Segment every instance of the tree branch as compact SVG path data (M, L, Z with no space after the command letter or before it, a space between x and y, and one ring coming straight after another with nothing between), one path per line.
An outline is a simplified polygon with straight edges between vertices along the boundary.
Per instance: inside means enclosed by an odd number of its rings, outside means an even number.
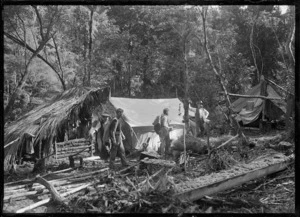
M205 51L209 60L210 64L211 68L212 66L213 71L217 77L221 87L223 90L225 94L225 97L227 102L227 106L231 114L232 114L231 104L228 92L227 91L225 84L221 75L216 68L212 60L212 58L210 52L208 48L207 42L206 25L206 20L207 12L208 8L206 6L206 8L201 10L202 21L203 27L204 41L204 45ZM247 139L241 130L241 129L238 123L235 119L230 116L230 124L233 128L233 121L235 121L235 125L237 128L238 133L242 136L245 141Z
M33 6L32 4L32 6L34 9L38 19L40 26L40 33L42 40L43 42L44 40L43 27L41 18L38 10L36 5Z
M5 37L6 36L13 41L18 44L27 48L30 52L34 53L36 51L32 48L27 44L22 41L19 40L13 36L8 33L4 32ZM59 73L55 67L39 54L37 54L38 59L39 58L47 64L57 75L63 86L63 84L64 80L63 82L62 78Z

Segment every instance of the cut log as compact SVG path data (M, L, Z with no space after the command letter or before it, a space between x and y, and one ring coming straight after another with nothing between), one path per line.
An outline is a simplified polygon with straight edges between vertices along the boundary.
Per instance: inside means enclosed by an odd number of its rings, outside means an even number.
M90 141L84 138L79 138L81 139L75 139L62 142L58 142L57 145L65 145L73 143L73 144L82 143L86 143Z
M250 181L256 179L260 178L279 171L286 169L288 165L290 165L294 159L294 154L288 157L282 154L275 154L275 155L258 160L252 162L248 164L242 164L238 166L235 166L229 170L219 172L204 176L185 182L180 183L175 186L176 192L175 197L185 201L193 201L201 198L206 195L211 195L218 192L223 191Z
M31 204L31 205L21 209L17 210L16 213L23 213L29 210L31 210L38 207L48 203L48 202L52 199L48 198L46 199L45 199L34 204ZM88 183L88 184L81 186L68 192L61 194L62 197L66 197L72 194L82 190L88 187L89 186L93 185L93 183Z
M82 146L72 147L68 147L58 148L57 151L59 152L64 151L79 150L81 149L90 147L90 145L84 145Z

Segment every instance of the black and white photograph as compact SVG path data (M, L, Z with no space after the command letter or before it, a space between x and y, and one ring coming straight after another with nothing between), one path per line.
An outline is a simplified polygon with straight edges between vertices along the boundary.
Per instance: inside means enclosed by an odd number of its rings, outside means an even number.
M295 142L295 125L298 113L296 65L298 44L296 22L297 6L287 4L203 5L181 4L173 5L111 4L103 5L83 4L43 4L38 2L33 4L2 4L3 44L3 144L3 178L2 214L42 214L59 213L110 214L137 213L174 214L179 217L188 214L219 214L230 213L249 214L286 213L295 214Z

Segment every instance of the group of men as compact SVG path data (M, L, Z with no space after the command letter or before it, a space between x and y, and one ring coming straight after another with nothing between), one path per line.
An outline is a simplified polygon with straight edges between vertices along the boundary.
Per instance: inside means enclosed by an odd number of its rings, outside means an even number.
M122 165L123 166L125 167L129 165L126 159L125 155L125 151L123 143L123 141L125 137L121 129L122 128L121 123L121 118L123 114L123 109L119 108L116 111L116 117L111 120L109 119L111 118L109 114L103 113L102 115L102 119L101 123L100 132L96 131L93 135L93 144L98 143L97 148L100 155L100 157L102 153L102 155L109 154L109 167L113 170L115 166L114 164L116 156L120 157ZM95 135L99 132L100 137Z
M166 156L169 150L170 142L169 132L173 129L170 125L170 121L168 116L169 114L169 110L170 109L166 108L163 110L163 114L160 117L160 125L161 127L159 133L161 143L160 148L160 155L166 158ZM194 135L198 137L203 136L207 129L208 122L209 122L207 118L209 114L209 112L204 108L203 103L204 102L201 101L197 102L197 108L195 114L195 121L196 123Z
M110 115L106 114L102 114L102 118L100 131L100 135L102 135L102 141L100 147L98 144L98 150L100 153L100 157L104 152L109 153L109 165L111 169L114 169L114 164L116 156L120 157L123 166L128 166L127 160L125 156L125 151L123 143L123 140L125 140L125 137L122 131L121 120L124 111L120 107L116 111L116 117L110 121ZM161 156L165 158L169 150L170 143L170 139L169 134L173 129L170 125L170 121L168 116L169 114L169 108L164 108L162 114L159 119L160 125L159 135L161 143L160 148L160 152ZM196 117L196 122L199 129L195 130L198 132L203 132L204 130L203 124L209 113L203 108L202 101L197 106L195 117Z

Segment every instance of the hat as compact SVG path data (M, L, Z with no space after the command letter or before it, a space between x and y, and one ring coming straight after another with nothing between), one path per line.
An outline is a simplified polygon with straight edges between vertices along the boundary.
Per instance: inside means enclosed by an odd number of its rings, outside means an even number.
M165 108L164 107L163 112L168 111L169 111L169 108Z
M115 111L118 112L124 113L123 112L125 111L123 109L119 108Z

